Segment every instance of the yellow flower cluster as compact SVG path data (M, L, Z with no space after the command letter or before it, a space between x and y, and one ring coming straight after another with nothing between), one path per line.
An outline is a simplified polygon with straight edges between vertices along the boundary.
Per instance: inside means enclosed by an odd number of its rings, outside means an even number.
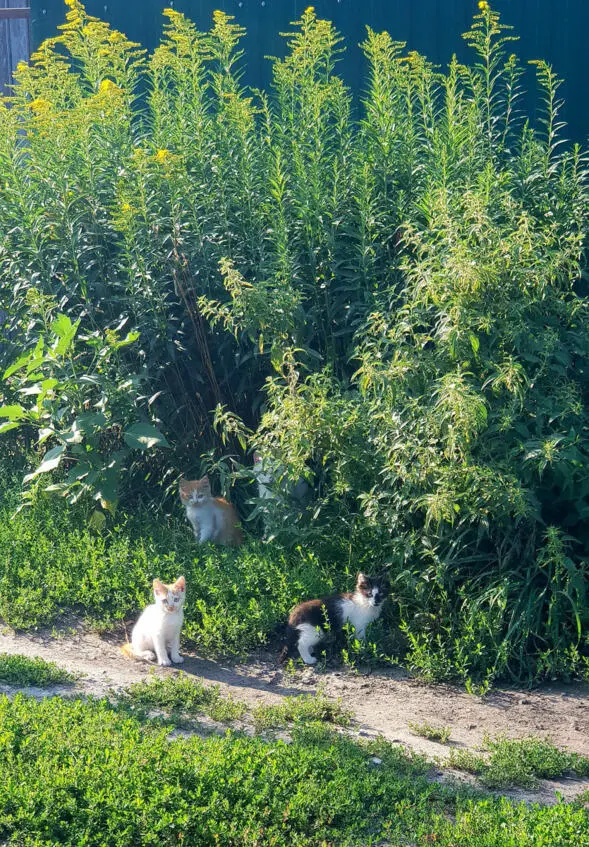
M31 110L37 114L42 114L46 113L50 110L52 105L50 101L40 97L34 99L30 104Z
M489 11L490 7L488 2L485 0L480 0L480 2L478 2L478 7L481 12L484 12Z
M102 80L99 86L99 94L111 96L111 95L122 92L121 90L111 79L105 78L107 79Z
M154 157L155 161L159 164L165 164L171 159L172 155L169 150L165 149L159 149Z

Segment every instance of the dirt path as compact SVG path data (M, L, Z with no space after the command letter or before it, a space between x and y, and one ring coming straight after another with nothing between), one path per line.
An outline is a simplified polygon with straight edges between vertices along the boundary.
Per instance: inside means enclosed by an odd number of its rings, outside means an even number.
M589 756L589 685L552 685L536 691L496 690L482 698L474 697L457 688L446 685L426 685L395 669L366 675L345 670L322 672L307 668L289 676L276 666L274 657L264 653L245 664L207 660L192 653L186 653L182 671L219 685L222 691L252 706L279 702L284 696L316 691L321 687L328 696L341 699L356 717L354 732L365 737L379 735L421 753L444 760L448 747L412 734L408 723L427 723L451 727L451 744L472 749L481 744L485 735L519 737L530 735L549 736L554 743ZM83 676L75 687L81 693L102 696L146 678L150 671L163 676L177 671L127 659L118 650L124 638L118 633L102 636L80 629L63 636L42 632L31 634L0 633L0 652L44 658ZM589 789L589 780L563 780L544 784L540 792L511 794L550 802L557 790L569 798ZM44 697L48 690L29 690L31 694ZM53 688L48 693L60 693L66 689ZM14 690L0 684L0 692Z

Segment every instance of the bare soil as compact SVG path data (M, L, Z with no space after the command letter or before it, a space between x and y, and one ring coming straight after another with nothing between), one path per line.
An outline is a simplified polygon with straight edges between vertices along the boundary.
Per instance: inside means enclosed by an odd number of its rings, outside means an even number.
M506 735L510 737L540 736L550 738L556 745L589 756L589 686L555 684L532 690L496 689L481 698L449 685L427 685L399 669L367 671L300 669L291 675L277 665L275 654L261 653L244 662L210 660L190 652L184 652L185 663L174 668L162 668L126 658L119 649L125 638L123 628L103 635L77 627L66 632L44 631L22 634L5 631L0 634L0 652L43 658L81 676L73 690L81 694L103 696L146 678L150 672L162 676L177 673L179 669L208 683L219 685L222 692L242 701L251 706L279 703L283 697L322 690L328 697L339 698L355 716L353 732L362 737L381 737L439 761L440 777L465 779L464 775L451 774L443 767L450 745L476 750L486 736ZM564 779L543 783L539 791L506 791L510 796L541 802L555 802L557 792L570 799L588 790L589 780ZM446 745L412 734L409 723L425 723L451 727L451 739ZM72 688L55 687L47 689L21 689L38 697L72 692ZM14 693L14 687L0 684L0 692Z

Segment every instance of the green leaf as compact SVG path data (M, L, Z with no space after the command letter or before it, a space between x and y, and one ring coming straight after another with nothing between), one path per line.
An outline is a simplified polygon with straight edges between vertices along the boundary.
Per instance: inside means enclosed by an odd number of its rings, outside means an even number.
M19 390L19 393L25 396L31 396L38 395L42 393L42 388L39 383L35 383L35 384L25 387Z
M115 349L119 349L122 347L127 346L133 343L140 337L140 333L137 331L131 331L127 333L125 338L111 342L111 346Z
M65 445L59 445L47 451L40 466L33 472L25 476L23 482L27 483L42 473L46 473L51 471L58 467L65 451Z
M99 429L107 424L107 418L101 411L96 413L84 413L77 416L72 426L72 430L76 432L90 433L95 430Z
M25 410L20 404L9 405L0 407L0 417L5 417L12 421L18 421L23 419L26 415Z
M63 355L67 352L73 341L77 332L80 322L78 319L74 324L66 314L60 314L51 325L51 330L58 340L52 345L53 352L57 355Z
M39 431L38 443L41 444L50 436L54 435L54 429L50 427L42 428Z
M22 355L10 366L6 369L3 375L3 379L6 380L13 374L24 367L28 363L31 358L31 352L26 354Z
M105 513L97 509L96 509L89 518L88 523L89 527L94 530L98 532L102 529L106 521Z
M103 509L114 515L115 513L118 500L118 491L119 469L109 469L104 473L96 486L97 491L93 498L99 502Z
M17 428L21 425L20 422L12 421L8 421L0 425L0 434L8 431L12 429Z
M134 449L146 450L155 447L164 447L169 448L170 446L164 435L155 427L150 424L144 423L140 423L134 425L124 432L124 439L128 446Z

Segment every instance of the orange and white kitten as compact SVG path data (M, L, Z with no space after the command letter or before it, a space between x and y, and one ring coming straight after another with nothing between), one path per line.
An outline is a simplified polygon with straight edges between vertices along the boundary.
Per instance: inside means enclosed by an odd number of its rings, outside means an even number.
M185 660L179 655L180 633L183 621L183 606L185 598L186 584L184 576L180 576L172 585L166 585L156 578L153 582L155 603L145 608L132 630L131 643L123 646L122 650L126 655L150 661L157 659L159 665L168 666L172 663L181 663Z
M201 543L208 541L228 546L241 544L243 540L243 535L239 525L238 516L233 505L223 498L212 496L209 479L206 475L200 480L189 481L181 479L179 490L181 502L185 505L187 518L193 528L196 540Z

